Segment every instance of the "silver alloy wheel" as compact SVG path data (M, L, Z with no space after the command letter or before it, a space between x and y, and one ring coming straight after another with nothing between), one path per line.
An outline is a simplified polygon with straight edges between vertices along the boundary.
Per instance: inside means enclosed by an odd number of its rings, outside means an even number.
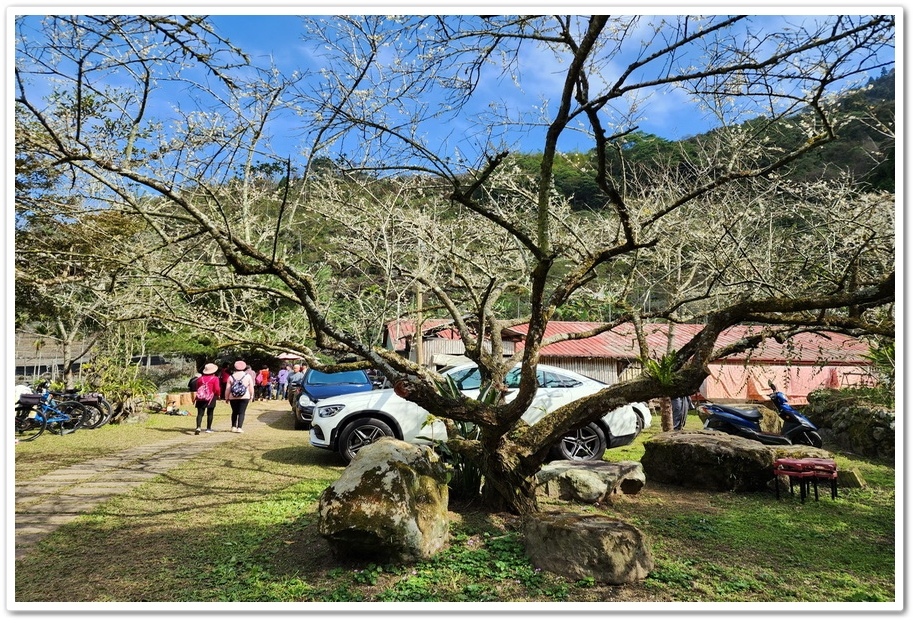
M602 458L607 446L603 433L597 424L591 423L564 436L556 447L561 458L567 460L596 460Z
M389 426L383 421L372 418L358 420L347 425L341 436L339 445L341 457L350 462L360 449L384 437L393 437L394 434Z

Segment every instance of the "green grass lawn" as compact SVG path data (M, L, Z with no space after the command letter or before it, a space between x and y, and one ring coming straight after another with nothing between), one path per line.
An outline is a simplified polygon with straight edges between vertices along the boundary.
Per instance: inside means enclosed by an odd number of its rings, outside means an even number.
M894 469L889 465L838 455L841 468L857 468L869 484L862 490L841 489L839 497L805 501L762 493L747 494L698 492L648 483L638 495L624 496L605 507L542 503L543 509L564 505L578 512L606 514L634 524L650 539L656 568L644 581L624 586L599 585L589 580L572 581L532 567L525 557L516 517L483 513L466 506L453 508L450 547L432 559L413 565L382 565L338 558L315 530L317 498L344 470L338 456L309 446L307 431L293 431L291 417L223 443L59 529L14 566L16 602L595 602L749 604L843 602L849 605L896 600L896 533ZM31 479L51 469L128 447L186 433L194 418L158 415L144 421L16 445L16 478ZM630 446L608 451L609 460L640 460L643 440L659 432L656 424Z

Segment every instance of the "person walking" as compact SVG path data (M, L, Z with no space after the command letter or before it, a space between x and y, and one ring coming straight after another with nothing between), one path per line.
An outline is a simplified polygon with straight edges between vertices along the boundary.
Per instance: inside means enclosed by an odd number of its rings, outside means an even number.
M239 360L233 365L234 371L229 378L225 394L225 398L231 408L231 432L242 433L245 416L248 405L254 395L255 387L252 377L248 372L250 369L244 361Z
M264 365L257 374L256 379L257 383L256 392L257 390L256 399L263 401L269 399L270 385L270 379L271 375L268 366Z
M188 390L193 394L196 390L198 381L202 374L197 371L194 376L189 380L188 385Z
M277 373L278 393L276 399L287 399L287 388L288 378L290 374L290 366L286 365L281 368Z
M229 363L225 363L222 367L219 377L220 379L220 387L221 387L219 395L224 397L229 382L229 378L231 374Z
M270 400L276 400L279 396L279 391L278 380L277 375L272 373L270 377L270 385L269 389L268 396Z
M296 408L296 402L298 399L300 386L304 379L304 372L300 364L294 364L293 371L288 378L288 390L287 399L294 412Z
M200 376L196 379L195 394L195 404L197 411L195 435L200 435L203 416L206 411L207 419L205 433L213 433L212 429L215 406L220 395L220 381L217 375L218 367L213 363L208 363L204 367Z

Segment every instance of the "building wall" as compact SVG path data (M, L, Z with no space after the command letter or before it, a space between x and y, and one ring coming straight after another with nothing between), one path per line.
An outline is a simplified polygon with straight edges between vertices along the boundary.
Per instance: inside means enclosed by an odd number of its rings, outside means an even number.
M423 340L423 353L424 365L431 368L436 367L435 363L436 355L464 355L465 351L463 342L457 340L434 338ZM511 356L514 352L515 347L513 342L504 339L502 345L504 357ZM412 348L407 356L410 361L416 361L416 351ZM483 347L488 350L488 343ZM406 353L402 352L399 354L403 355Z
M15 375L18 381L29 380L39 377L46 377L56 380L62 375L62 368L64 363L63 350L61 343L53 338L26 331L16 331L15 336L14 355ZM75 354L81 353L85 348L85 343L81 341L73 344L71 351ZM81 364L86 362L88 357L84 356L76 360L73 368L75 373L79 374Z
M796 405L807 405L807 395L817 389L834 389L874 385L874 379L864 367L852 365L746 365L737 364L709 364L710 374L698 392L707 400L714 402L732 401L747 402L765 401L771 392L768 384L771 380L781 392L785 393L790 403Z
M597 358L561 357L541 356L540 362L546 364L551 365L583 375L608 384L615 384L620 381L616 360Z
M838 389L874 385L876 380L865 367L854 365L745 365L741 363L728 364L709 364L710 374L697 393L710 402L737 403L760 402L767 401L770 391L768 383L771 379L779 390L786 394L791 404L798 405L807 404L807 395L817 389ZM551 365L570 370L610 384L631 380L642 374L642 366L637 363L629 364L603 359L545 358L541 360Z

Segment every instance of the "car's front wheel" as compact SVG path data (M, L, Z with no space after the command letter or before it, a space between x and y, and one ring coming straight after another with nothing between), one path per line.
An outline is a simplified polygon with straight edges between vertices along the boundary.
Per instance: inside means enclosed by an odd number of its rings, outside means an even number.
M346 462L351 461L359 450L383 437L395 437L392 429L383 421L373 418L364 418L352 422L345 427L339 439L339 452Z
M577 461L598 460L602 458L607 448L607 442L600 426L594 422L567 434L552 448L552 457L557 460L570 460Z

